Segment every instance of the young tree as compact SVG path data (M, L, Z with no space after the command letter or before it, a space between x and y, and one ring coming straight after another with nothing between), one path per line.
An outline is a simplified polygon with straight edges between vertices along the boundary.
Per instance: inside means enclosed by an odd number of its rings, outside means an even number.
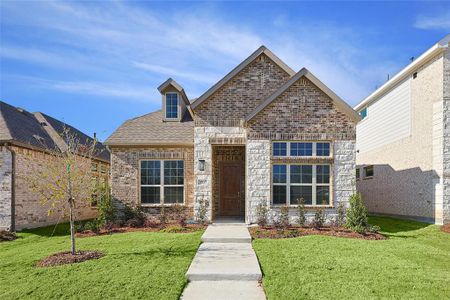
M74 221L77 207L83 203L87 203L91 201L91 197L96 187L92 183L92 174L91 170L92 162L95 152L96 140L85 139L82 140L76 135L65 128L61 134L61 138L59 146L51 147L43 143L42 144L45 149L42 160L36 161L34 157L28 156L28 163L29 171L25 179L29 182L31 190L39 196L42 204L50 207L48 213L51 214L56 210L61 210L69 215L71 241L71 251L72 255L76 254L75 236Z

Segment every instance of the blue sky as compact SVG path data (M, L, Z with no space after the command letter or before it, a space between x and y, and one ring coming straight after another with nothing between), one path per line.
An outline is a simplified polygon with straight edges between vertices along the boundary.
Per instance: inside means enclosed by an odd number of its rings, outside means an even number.
M305 66L352 106L356 104L386 80L387 74L394 74L407 64L412 56L416 57L450 32L450 2L209 2L113 2L99 1L87 2L1 1L0 6L0 63L0 100L33 111L41 111L66 122L89 134L96 132L102 140L108 137L123 121L159 109L161 99L156 87L171 76L182 85L191 99L200 95L260 46L264 44L296 71Z

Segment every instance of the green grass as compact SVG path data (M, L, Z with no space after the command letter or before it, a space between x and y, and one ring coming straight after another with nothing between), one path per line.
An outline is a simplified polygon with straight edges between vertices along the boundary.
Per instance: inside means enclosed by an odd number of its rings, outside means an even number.
M308 236L297 238L277 240L258 239L252 242L264 273L263 284L268 299L418 299L450 299L450 235L440 231L438 226L418 222L380 217L371 217L370 222L381 227L382 233L389 237L386 241L372 241L320 236Z
M42 228L18 234L20 238L12 242L0 242L0 299L63 299L67 298L88 299L109 299L113 298L126 299L140 298L151 299L178 299L186 283L185 274L200 243L201 232L185 234L156 233L148 232L137 232L77 239L78 250L99 250L107 254L100 259L88 261L77 264L46 268L35 268L35 262L51 254L62 251L68 251L70 246L67 225L59 225L51 238L53 227Z

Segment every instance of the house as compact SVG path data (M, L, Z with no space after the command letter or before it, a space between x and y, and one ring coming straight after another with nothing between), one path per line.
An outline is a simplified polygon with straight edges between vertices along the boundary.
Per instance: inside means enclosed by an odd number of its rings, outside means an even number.
M48 215L49 205L42 205L38 196L30 188L26 176L30 169L30 157L38 164L49 162L45 158L49 149L61 149L66 145L62 135L64 129L75 135L77 139L91 143L93 139L71 126L40 112L31 113L25 110L0 101L0 229L16 230L39 227L58 223L67 220L60 209L55 214ZM105 182L109 181L109 151L100 143L96 143L96 155L92 164L93 179ZM87 203L79 206L76 211L76 220L95 218L97 214L95 203L91 204Z
M357 126L357 189L361 192L369 212L373 213L406 217L440 224L450 222L450 52L449 47L450 35L447 35L394 76L355 107L362 117L362 121Z
M248 223L256 223L258 204L266 204L273 217L282 205L290 206L292 216L301 197L309 209L308 216L312 217L315 208L324 207L331 217L336 213L336 207L339 202L346 202L354 190L355 172L355 136L356 124L360 119L357 113L305 68L296 73L263 45L198 98L190 101L181 85L170 78L158 87L162 97L162 109L127 121L120 126L105 142L111 150L111 187L113 197L120 203L142 207L147 213L157 213L162 206L170 206L177 203L186 205L194 215L202 208L206 209L209 221L224 217L240 217Z

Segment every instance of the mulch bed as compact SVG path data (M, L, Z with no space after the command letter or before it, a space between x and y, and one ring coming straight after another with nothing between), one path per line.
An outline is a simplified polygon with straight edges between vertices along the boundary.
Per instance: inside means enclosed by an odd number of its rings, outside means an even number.
M442 231L450 234L450 223L442 226L441 225L441 229Z
M12 241L16 239L18 238L14 232L4 231L0 231L0 242L8 241Z
M190 233L198 231L206 228L206 225L196 224L191 224L193 225L188 225L184 227L171 225L168 225L165 227L119 227L108 229L102 229L98 232L94 232L90 230L84 230L86 231L76 233L76 237L81 237L79 238L104 235L108 235L118 233L123 233L140 231L145 232L155 232L178 233Z
M51 255L37 262L36 267L44 267L57 266L61 265L78 263L94 259L98 259L104 256L104 254L98 251L79 251L74 255L72 255L71 252L62 252Z
M340 237L349 238L369 240L383 240L387 238L379 233L371 233L361 234L344 228L336 227L337 228L331 227L316 228L308 227L291 227L286 229L266 228L257 227L249 228L251 236L254 238L267 238L271 239L290 238L305 236L310 235L320 235Z

